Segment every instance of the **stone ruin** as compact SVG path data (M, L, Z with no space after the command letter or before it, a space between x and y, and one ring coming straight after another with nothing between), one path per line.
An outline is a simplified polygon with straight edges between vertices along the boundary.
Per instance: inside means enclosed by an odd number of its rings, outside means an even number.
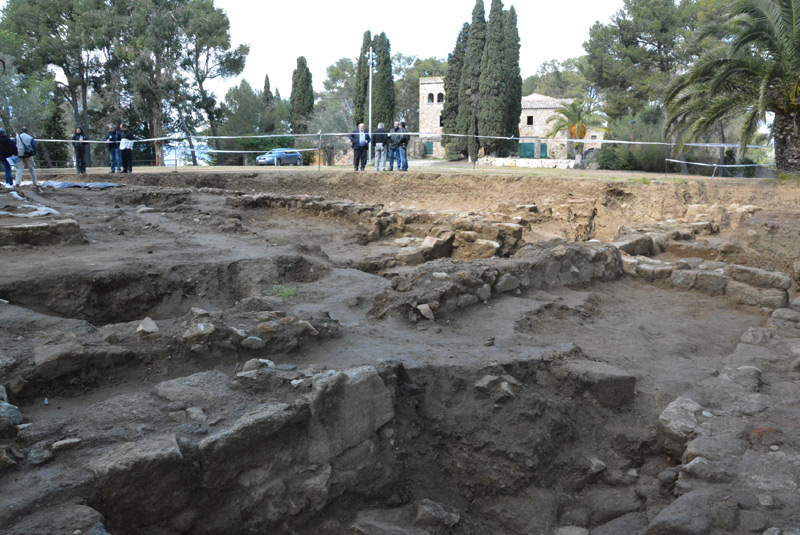
M737 206L699 217L621 226L609 243L592 239L595 213L518 204L494 214L395 209L316 196L242 192L202 188L154 192L144 186L105 197L117 206L107 218L151 252L186 224L202 226L228 244L243 239L264 242L267 224L284 217L291 228L337 228L351 237L350 255L332 256L293 233L296 244L253 256L225 254L221 245L202 262L181 260L189 246L159 263L86 271L65 265L62 272L10 277L0 282L0 527L8 534L93 534L346 533L370 535L510 534L609 535L800 534L800 428L797 424L800 369L800 303L790 298L795 276L720 260L748 252L721 237L721 230L743 227L758 208ZM642 370L660 363L608 362L599 348L560 339L559 324L588 329L623 287L633 286L665 308L687 300L731 307L750 322L719 355L693 355L713 362L691 381L659 382ZM98 247L97 229L84 212L43 222L3 224L0 241L9 254L31 255L48 246L67 258L75 247ZM477 332L490 313L513 316L508 336L488 336L479 347L460 346L457 324ZM572 239L533 239L531 231L562 216L569 221ZM268 290L276 281L301 287L315 298L304 303ZM124 375L132 380L93 400L92 392ZM72 399L81 403L61 417L48 406ZM688 346L675 346L674 367L688 366ZM71 204L45 195L42 204Z

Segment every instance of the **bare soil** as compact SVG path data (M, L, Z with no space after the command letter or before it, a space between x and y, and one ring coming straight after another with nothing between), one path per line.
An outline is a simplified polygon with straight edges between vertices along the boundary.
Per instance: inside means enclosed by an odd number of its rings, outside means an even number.
M287 371L308 370L310 374L368 366L400 372L394 435L382 430L381 440L393 440L397 476L373 493L348 491L319 505L310 498L302 513L277 515L275 524L240 522L230 533L553 533L560 525L593 531L628 514L641 515L617 533L722 533L724 523L693 531L658 531L657 515L681 493L659 493L659 475L683 461L659 442L658 414L680 395L707 406L723 403L708 381L718 377L750 328L768 328L772 310L736 304L723 297L683 291L625 276L613 280L510 291L428 320L399 307L376 315L376 305L394 299L393 279L472 269L501 269L511 258L428 261L417 267L381 261L402 251L397 234L365 239L365 225L351 218L299 209L241 209L229 200L264 193L381 205L386 212L412 211L460 217L527 221L523 242L544 247L593 240L612 242L621 226L668 222L725 211L717 234L700 240L691 254L666 250L657 258L671 262L687 255L781 272L794 279L794 263L800 259L800 183L771 181L693 180L577 171L509 173L433 168L397 174L308 169L135 171L132 175L90 175L88 179L125 182L123 188L21 190L22 200L0 190L0 227L69 218L79 224L80 243L12 243L1 246L0 274L0 381L24 418L23 431L7 431L0 443L22 454L14 464L0 466L1 524L19 525L13 533L35 532L37 513L66 502L89 506L104 514L107 533L224 533L202 519L188 496L170 515L136 519L78 482L74 492L38 493L22 485L52 484L27 457L35 443L79 436L87 448L135 440L127 430L114 437L86 417L121 398L137 405L162 382L216 369L232 379L253 359L267 359ZM561 380L541 375L553 352L611 365L636 377L636 402L623 407L603 407L587 393L575 393ZM404 520L387 512L431 499L460 517L455 524L440 514L438 527L402 528ZM464 397L482 377L507 374L523 383L514 400ZM48 350L79 347L74 368L49 378L40 366ZM42 465L72 477L99 452L79 449ZM618 512L594 491L619 492L628 485L652 486L636 495L637 508ZM788 497L775 494L775 515L789 528L797 517ZM738 512L731 533L761 532L774 523L759 524ZM797 375L785 366L780 392L797 402ZM173 425L169 419L142 421L141 437L164 432ZM796 404L768 422L785 430L796 424ZM549 492L541 517L525 512L544 488ZM25 219L26 205L43 205L59 214ZM265 346L241 346L242 337L271 332ZM553 419L548 431L523 431L525 421ZM196 337L187 331L204 322L214 323L216 334ZM157 336L135 331L146 316L158 323ZM756 205L751 217L734 221L735 206ZM605 475L585 472L592 458L604 459ZM241 410L227 407L228 422L251 410L242 400ZM289 398L278 389L256 395L262 400ZM72 175L41 171L41 180L67 180ZM783 447L796 447L796 432L785 431ZM364 510L384 510L381 528ZM89 521L82 518L62 530L73 534ZM638 472L638 484L624 480Z

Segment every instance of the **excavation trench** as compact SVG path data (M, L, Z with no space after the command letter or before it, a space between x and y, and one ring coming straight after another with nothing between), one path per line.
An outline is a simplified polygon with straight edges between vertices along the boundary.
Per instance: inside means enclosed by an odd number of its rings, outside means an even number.
M775 245L789 235L792 218L713 204L718 185L676 184L644 187L596 182L519 180L412 174L379 182L345 174L277 173L265 175L141 175L136 190L64 194L52 201L72 213L85 240L51 245L64 261L63 269L34 270L52 250L12 246L25 267L0 282L0 366L2 383L23 419L0 430L0 522L11 533L86 533L122 535L300 534L439 535L480 534L639 535L751 533L800 525L796 396L797 367L791 362L800 346L800 313L789 309L788 247ZM423 209L378 204L407 190L420 192ZM776 273L732 264L758 258ZM197 189L156 190L190 183ZM454 201L459 210L440 210ZM724 200L742 200L749 191Z
M148 316L154 319L167 319L184 315L193 307L226 309L245 298L279 293L282 285L312 282L322 277L329 268L306 257L295 254L220 263L205 263L144 268L140 266L121 271L77 272L0 283L0 298L41 313L85 320L97 326L139 320Z

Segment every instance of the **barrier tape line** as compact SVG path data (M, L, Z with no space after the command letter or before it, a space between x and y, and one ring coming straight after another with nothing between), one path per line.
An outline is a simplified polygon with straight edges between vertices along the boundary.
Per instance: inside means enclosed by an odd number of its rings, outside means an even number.
M675 147L681 145L673 142L656 142L616 140L552 138L527 136L512 137L504 136L477 136L461 134L413 132L406 132L402 134L421 138L464 137L474 137L480 139L494 139L524 142L528 141L541 142L567 142L591 144L651 145ZM199 139L207 140L218 139L222 140L243 139L264 139L285 137L300 138L312 138L350 136L354 132L334 133L320 133L314 134L272 134L241 136L222 136L192 135L191 139ZM729 143L686 143L682 146L693 147L718 148L738 148L739 144ZM185 136L169 136L165 137L134 139L134 143L165 141L180 142L191 138ZM37 142L54 142L74 143L76 140L50 139L36 139ZM86 140L81 143L102 144L106 145L110 142L104 140ZM762 149L772 149L771 145L747 145L747 148ZM238 153L249 152L265 152L263 151L229 151ZM316 149L302 149L306 150L318 150Z
M708 167L722 168L753 167L773 167L775 164L711 164L695 162L691 162L679 160L671 159L665 159L666 162L683 163L689 165L703 166Z

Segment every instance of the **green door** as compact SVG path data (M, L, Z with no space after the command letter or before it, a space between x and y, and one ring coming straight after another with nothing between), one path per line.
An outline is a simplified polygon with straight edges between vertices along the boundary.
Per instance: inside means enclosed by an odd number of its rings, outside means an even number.
M425 142L424 147L425 145L425 155L432 155L433 153L433 142Z
M547 144L543 142L540 145L540 157L545 159L548 158L547 149Z
M520 143L519 145L520 157L523 158L536 158L536 143Z

